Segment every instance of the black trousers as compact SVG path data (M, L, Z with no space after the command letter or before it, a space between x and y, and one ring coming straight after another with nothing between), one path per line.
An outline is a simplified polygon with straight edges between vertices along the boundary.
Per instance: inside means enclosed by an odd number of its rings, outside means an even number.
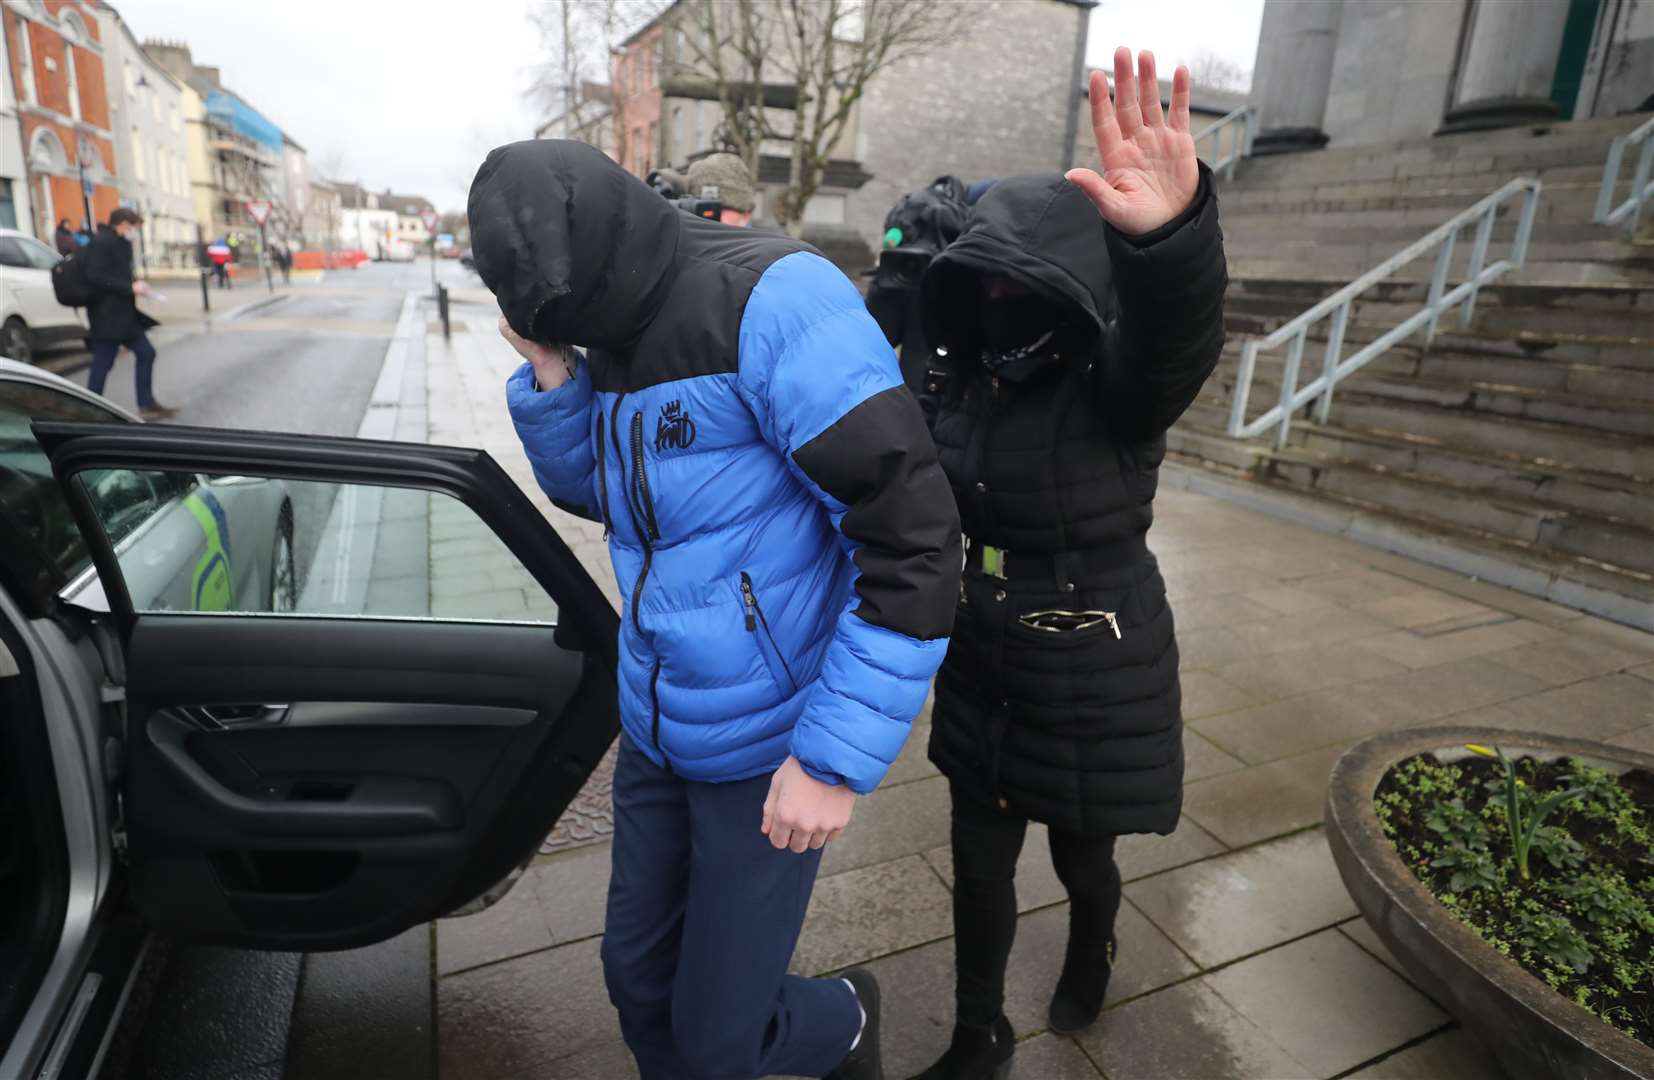
M952 803L953 903L955 933L957 1017L963 1023L981 1026L992 1023L1003 1011L1005 973L1017 926L1016 868L1029 820L977 802L954 787ZM1114 835L1080 835L1052 828L1048 830L1053 865L1070 898L1070 954L1076 943L1089 943L1099 948L1112 937L1121 898L1121 877L1114 859Z

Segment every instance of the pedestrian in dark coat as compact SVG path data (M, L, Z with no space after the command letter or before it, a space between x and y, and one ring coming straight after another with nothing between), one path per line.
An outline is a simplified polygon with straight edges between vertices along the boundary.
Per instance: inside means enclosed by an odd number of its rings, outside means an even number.
M122 207L114 211L107 225L101 226L84 253L84 275L95 296L88 307L92 361L88 385L92 392L101 394L120 347L127 347L135 356L135 396L141 415L146 419L166 419L177 412L156 402L152 389L152 373L156 353L146 334L158 322L137 308L137 298L149 294L148 283L134 280L131 238L142 225L143 218L133 210Z
M59 254L66 256L76 251L78 246L74 233L67 218L63 218L59 221L54 234L54 244Z
M1169 119L1163 118L1152 56L1140 57L1141 98L1128 49L1116 56L1117 105L1099 74L1090 89L1103 176L1090 171L1002 179L980 199L963 234L931 263L921 287L923 314L935 351L926 387L936 386L933 431L967 536L966 568L950 649L937 683L930 754L952 785L957 1020L953 1043L925 1080L1001 1077L1009 1069L1014 1037L1002 1009L1005 968L1016 926L1015 867L1029 820L1047 824L1054 865L1070 899L1070 940L1050 1010L1050 1026L1066 1034L1089 1025L1099 1013L1113 963L1120 880L1112 849L1120 833L1172 833L1179 821L1183 771L1177 646L1165 586L1146 539L1167 429L1193 400L1221 354L1226 273L1211 172L1197 161L1189 129L1190 74L1178 68Z

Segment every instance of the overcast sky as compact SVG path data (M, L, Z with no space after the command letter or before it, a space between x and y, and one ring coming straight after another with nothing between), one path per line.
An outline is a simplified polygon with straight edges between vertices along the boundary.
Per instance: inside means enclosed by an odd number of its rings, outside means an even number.
M530 17L536 0L291 0L256 4L248 0L114 0L138 39L182 39L190 44L197 63L221 66L226 84L308 149L314 167L337 170L341 179L358 180L373 189L426 195L444 209L462 209L469 180L488 148L531 135L537 116L529 95L541 42ZM1093 13L1087 60L1104 66L1118 43L1155 50L1163 73L1207 50L1251 68L1264 0L1107 0Z

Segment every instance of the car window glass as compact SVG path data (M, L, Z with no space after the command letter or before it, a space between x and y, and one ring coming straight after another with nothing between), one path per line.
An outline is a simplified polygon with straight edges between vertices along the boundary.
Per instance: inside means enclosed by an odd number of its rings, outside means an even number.
M27 263L35 268L49 270L54 267L61 258L59 254L36 240L23 238L18 238L17 243Z
M14 238L6 237L0 237L0 266L23 268L31 268L31 264L25 256L21 247Z
M89 565L85 544L67 503L53 475L49 459L32 434L31 422L36 419L76 421L116 421L120 417L93 403L61 391L29 383L0 381L0 520L0 527L15 529L30 539L43 560L53 565L63 580L74 578Z
M78 476L112 544L134 609L146 612L219 612L420 618L473 621L554 623L555 603L490 528L469 507L447 495L410 489L245 476L197 476L179 471L88 470Z

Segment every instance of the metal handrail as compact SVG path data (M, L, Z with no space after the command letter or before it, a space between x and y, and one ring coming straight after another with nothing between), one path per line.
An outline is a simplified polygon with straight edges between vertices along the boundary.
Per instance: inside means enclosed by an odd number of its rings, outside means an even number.
M1654 197L1654 136L1654 118L1630 132L1616 137L1610 147L1599 190L1593 221L1600 224L1613 225L1629 217L1631 231L1636 232L1644 202ZM1629 197L1616 207L1612 203L1624 152L1627 147L1640 143L1641 149Z
M1193 136L1199 154L1200 141L1209 137L1212 139L1210 166L1215 174L1221 173L1226 180L1232 180L1236 166L1241 158L1251 156L1256 124L1256 109L1250 105L1243 105L1222 117ZM1235 133L1228 153L1220 158L1219 152L1223 130L1239 125L1239 131Z
M1524 177L1513 180L1264 337L1249 339L1243 347L1227 431L1234 438L1252 438L1276 426L1275 448L1285 446L1294 411L1315 400L1315 423L1328 421L1334 386L1422 327L1426 327L1426 346L1433 340L1440 315L1459 304L1459 329L1469 329L1479 289L1524 263L1541 189L1539 179ZM1420 257L1439 248L1425 306L1347 358L1341 356L1353 302L1365 290ZM1278 403L1249 424L1245 418L1258 351L1289 343ZM1487 264L1487 254L1500 205L1519 194L1526 194L1509 257ZM1331 319L1321 376L1299 388L1297 382L1308 330L1328 315ZM1478 223L1466 279L1449 291L1446 285L1458 233L1472 222Z

